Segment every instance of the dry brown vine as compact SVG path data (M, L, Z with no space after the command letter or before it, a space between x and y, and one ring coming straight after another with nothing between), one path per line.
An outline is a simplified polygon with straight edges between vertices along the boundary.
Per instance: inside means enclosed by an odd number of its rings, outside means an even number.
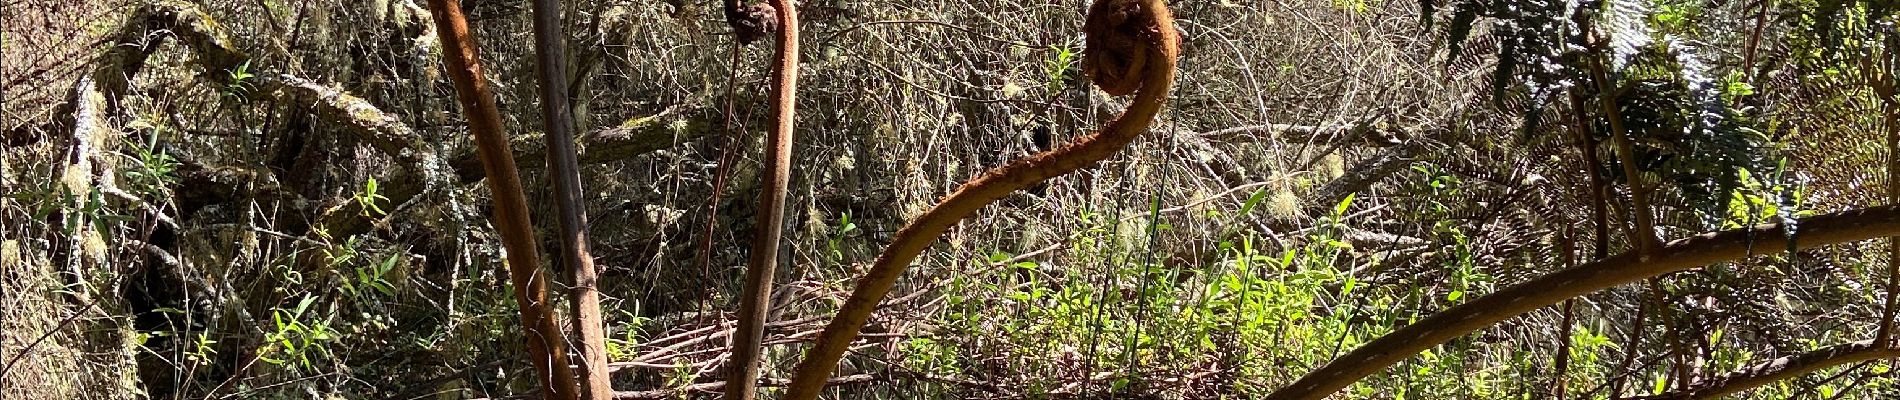
M792 400L814 400L851 342L905 268L953 224L1003 196L1042 181L1086 167L1115 154L1146 130L1164 105L1174 78L1179 40L1171 12L1162 0L1097 0L1091 7L1084 31L1088 38L1084 68L1104 91L1116 95L1137 94L1126 110L1100 131L1053 150L1032 155L991 170L964 185L900 230L858 284L854 291L820 335L796 369L785 398Z

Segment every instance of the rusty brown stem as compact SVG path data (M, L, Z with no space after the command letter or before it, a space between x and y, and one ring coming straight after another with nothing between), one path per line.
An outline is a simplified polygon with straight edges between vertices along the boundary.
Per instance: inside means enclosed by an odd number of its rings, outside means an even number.
M455 89L457 99L469 124L494 202L494 222L502 237L514 293L520 310L529 357L541 382L541 392L546 399L571 400L576 398L576 380L569 366L560 327L551 306L547 301L547 281L542 272L526 201L508 140L503 130L493 94L483 79L477 49L458 0L428 0L442 46L447 71Z
M771 91L773 128L767 138L767 154L759 202L759 218L749 255L737 324L733 337L732 354L727 376L729 384L725 387L724 398L728 400L751 400L755 394L766 318L771 307L770 301L783 222L794 134L794 113L796 97L798 61L798 22L795 4L786 0L774 0L770 3L776 11L778 48L774 59Z

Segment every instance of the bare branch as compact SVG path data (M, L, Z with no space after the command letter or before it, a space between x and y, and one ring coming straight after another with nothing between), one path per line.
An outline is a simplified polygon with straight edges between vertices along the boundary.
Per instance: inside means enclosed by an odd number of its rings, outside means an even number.
M1773 359L1724 376L1699 382L1682 389L1657 395L1623 398L1629 400L1671 400L1714 399L1830 367L1866 361L1891 358L1900 358L1900 348L1890 348L1875 341L1868 340L1833 346L1810 352Z
M694 393L700 393L720 391L726 387L729 382L723 381L716 382L698 383L676 388L641 391L626 391L614 392L613 400L639 400L676 399ZM825 382L825 386L838 386L867 383L876 381L877 377L867 374L859 374L832 378ZM774 387L782 387L789 384L789 380L781 379L763 379L757 386Z

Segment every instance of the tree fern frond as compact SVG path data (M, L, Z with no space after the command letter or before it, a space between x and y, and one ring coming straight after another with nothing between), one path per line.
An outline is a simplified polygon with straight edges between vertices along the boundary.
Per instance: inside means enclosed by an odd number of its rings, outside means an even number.
M1448 45L1450 57L1454 59L1460 54L1461 46L1469 36L1479 16L1487 13L1486 7L1483 0L1454 0L1453 16L1448 27Z
M1606 2L1603 16L1597 25L1607 42L1612 72L1625 69L1631 58L1651 45L1654 32L1648 22L1652 13L1647 0L1611 0Z
M1712 225L1725 215L1729 194L1743 187L1744 171L1763 172L1764 160L1763 149L1769 139L1727 101L1726 90L1690 41L1668 36L1660 45L1666 58L1654 59L1670 66L1670 76L1651 78L1635 85L1623 107L1632 118L1625 119L1632 133L1643 133L1651 148L1665 154L1652 166L1645 166L1669 179L1693 203L1685 205L1705 218L1705 225ZM1654 114L1661 119L1645 120L1644 113Z

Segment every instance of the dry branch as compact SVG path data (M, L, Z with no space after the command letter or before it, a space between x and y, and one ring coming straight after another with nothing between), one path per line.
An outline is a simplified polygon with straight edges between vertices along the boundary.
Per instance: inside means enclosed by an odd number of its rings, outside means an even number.
M1714 399L1830 367L1879 359L1900 358L1900 348L1888 348L1875 341L1860 341L1825 348L1811 352L1778 358L1723 376L1695 383L1686 388L1657 395L1623 398L1629 400L1673 400Z
M297 102L299 106L315 109L317 115L325 121L342 123L346 132L401 162L419 166L433 165L434 154L418 134L394 115L384 111L366 99L351 94L339 88L287 74L280 74L276 79L260 81L265 93L277 92Z
M1424 135L1417 132L1386 126L1381 117L1373 116L1348 124L1316 125L1268 124L1231 127L1195 134L1204 139L1216 142L1231 142L1244 138L1255 140L1262 139L1290 143L1332 144L1336 145L1353 144L1374 147L1387 147L1401 144L1410 139Z
M68 132L78 126L73 115L87 99L97 100L90 122L117 115L119 101L127 92L130 81L165 38L177 38L206 77L222 84L233 84L227 71L252 62L247 53L236 48L230 34L197 6L185 1L159 0L135 11L113 36L111 48L93 61L92 79L76 84L68 100L56 109L52 122L40 127L22 127L6 132L7 146L23 146L43 140L41 132ZM344 127L343 131L397 160L381 193L393 204L403 204L433 189L441 174L450 173L464 184L478 181L487 175L474 150L447 158L448 166L439 166L440 159L417 132L395 116L363 98L329 84L275 72L266 66L250 65L255 77L242 94L256 100L278 98L311 110L322 120ZM596 164L626 159L697 139L711 123L711 113L696 111L669 111L581 135L580 164ZM311 223L312 230L338 237L367 233L373 226L356 201L334 200L316 204L330 204ZM197 197L195 204L217 203L243 191L236 186L269 175L256 173L250 180L215 179L202 181L212 186L184 185L180 190ZM520 159L541 159L547 157L546 147L534 142L512 152ZM542 163L530 163L520 167L539 168ZM206 172L224 168L207 165ZM698 104L675 106L677 110Z
M677 388L642 391L630 391L614 392L613 400L630 400L671 399L682 398L694 393L712 392L721 390L729 386L727 381L700 383ZM879 378L866 374L858 374L833 378L826 381L824 386L837 386L875 382ZM759 386L774 387L782 387L788 385L791 381L782 379L765 379L758 383Z
M1886 131L1887 153L1886 177L1887 181L1886 198L1889 204L1900 204L1900 107L1899 86L1900 62L1891 57L1883 70L1868 64L1862 68L1870 71L1868 80L1881 102L1881 107L1885 116L1882 123ZM1889 239L1888 244L1888 279L1885 286L1887 294L1875 338L1876 342L1896 347L1900 345L1892 342L1895 325L1896 312L1900 312L1900 239ZM1889 55L1900 49L1887 48ZM1865 64L1873 63L1863 60Z
M1303 196L1300 207L1305 215L1324 215L1350 194L1363 192L1379 181L1411 165L1413 158L1424 146L1417 141L1408 141L1403 144L1388 148L1374 156L1356 164L1339 177L1328 182L1309 195Z
M106 51L90 61L93 70L74 87L72 96L56 108L51 123L36 128L24 126L7 131L3 142L10 147L23 146L41 141L45 132L63 132L74 127L71 123L83 100L96 94L103 103L102 117L118 116L121 100L129 91L131 79L140 72L151 55L166 38L176 38L198 55L196 60L209 78L217 79L230 77L222 72L235 68L249 59L245 52L236 49L227 30L210 18L196 4L175 0L156 0L133 12L108 39Z
M635 119L619 126L598 130L580 135L577 161L583 165L592 165L622 160L668 148L697 139L705 134L714 121L709 114L695 112L688 114L668 112L648 117ZM485 176L480 167L480 160L471 152L454 157L448 164L461 182L467 183L480 180ZM544 159L547 150L538 143L519 143L514 153L517 159ZM521 166L528 169L539 168L534 163Z
M208 78L230 85L228 70L252 62L245 52L235 48L228 32L196 6L187 2L167 0L151 3L131 16L115 35L112 48L94 61L93 80L75 85L73 96L56 111L53 123L42 127L16 129L7 133L8 146L23 145L39 141L38 132L65 132L79 125L73 118L83 99L98 99L94 120L118 114L117 105L127 91L127 84L162 42L152 39L177 38ZM381 193L394 204L403 204L429 191L442 173L451 173L463 183L472 183L487 176L475 151L452 156L444 172L433 149L423 143L423 137L391 113L332 84L309 80L295 75L269 72L271 68L253 65L249 67L257 77L243 94L257 100L275 97L314 111L321 120L343 126L343 131L397 160ZM581 135L582 149L578 157L580 163L595 164L621 160L663 149L698 138L710 123L708 113L670 111ZM373 221L364 217L358 201L325 201L333 206L320 212L311 228L339 237L369 232ZM228 180L203 181L213 186L185 185L184 191L205 196L197 202L207 204L243 191L236 186L244 182ZM546 146L531 143L513 152L518 159L541 159L547 156ZM531 163L520 167L539 168L541 163ZM160 36L150 36L150 32L167 32Z
M1548 274L1444 310L1410 325L1393 331L1305 375L1293 384L1276 391L1266 398L1277 400L1319 400L1424 350L1515 316L1600 290L1672 272L1779 251L1779 247L1764 243L1789 243L1799 248L1809 248L1881 237L1900 235L1900 204L1819 215L1799 221L1799 236L1792 236L1788 224L1767 224L1748 228L1709 233L1674 241L1661 247L1644 261L1638 252L1628 253Z

